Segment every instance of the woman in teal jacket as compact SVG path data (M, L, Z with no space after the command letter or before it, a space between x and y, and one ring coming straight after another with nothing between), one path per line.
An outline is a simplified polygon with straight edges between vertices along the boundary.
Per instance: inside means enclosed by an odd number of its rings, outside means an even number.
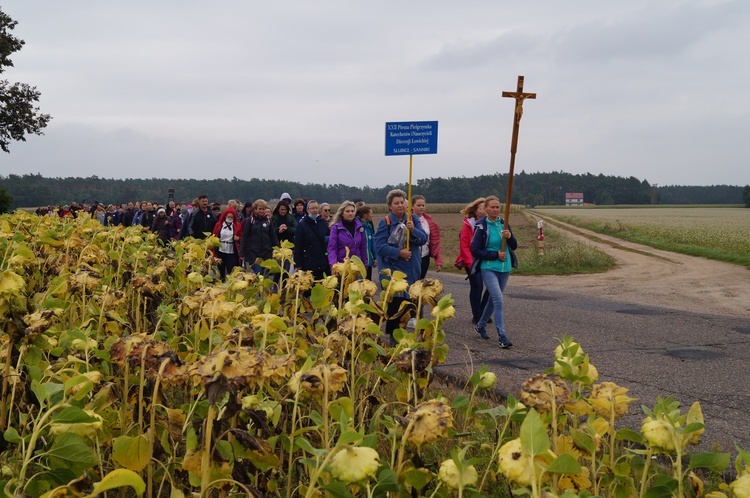
M488 196L485 200L485 208L486 216L476 222L474 234L471 245L471 251L474 258L471 273L481 271L482 278L490 297L476 326L476 330L483 339L489 339L485 328L493 312L499 338L498 345L504 349L513 346L506 334L503 315L503 294L512 268L518 266L514 251L517 247L517 241L508 225L500 217L500 200L494 196ZM506 248L502 251L502 239L506 239Z

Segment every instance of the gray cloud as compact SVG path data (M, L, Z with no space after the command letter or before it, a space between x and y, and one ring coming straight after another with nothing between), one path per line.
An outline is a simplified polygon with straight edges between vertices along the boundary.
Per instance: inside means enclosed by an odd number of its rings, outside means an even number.
M746 29L750 4L736 0L675 0L608 3L597 0L578 0L572 4L545 0L531 6L484 0L459 4L449 1L354 3L339 0L323 3L295 1L262 4L228 0L211 5L191 0L62 3L49 0L32 0L2 8L19 22L17 34L28 43L14 59L17 66L3 76L33 84L42 92L41 108L55 117L44 135L13 146L11 155L0 155L0 174L34 172L55 176L147 176L281 178L311 182L381 185L406 180L408 159L383 156L385 121L436 120L440 122L439 154L415 158L415 177L473 175L507 170L513 102L500 93L515 88L517 74L526 75L526 90L538 92L538 100L526 104L517 167L528 172L559 170L633 176L659 184L750 183L750 170L744 166L750 156L743 134L750 126L750 98L745 90L750 73L746 63L750 34Z

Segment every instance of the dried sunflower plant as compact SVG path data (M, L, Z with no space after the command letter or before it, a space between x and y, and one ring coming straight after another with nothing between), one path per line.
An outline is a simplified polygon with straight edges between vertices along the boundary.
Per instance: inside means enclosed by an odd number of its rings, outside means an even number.
M693 455L685 466L682 460L704 429L699 405L682 414L677 403L667 398L648 411L641 433L613 427L632 401L624 388L602 381L579 345L565 337L555 354L555 367L528 381L519 401L509 396L504 405L488 401L496 379L484 366L468 375L466 391L446 397L433 384L435 367L447 359L444 325L456 312L438 280L425 279L410 286L398 271L380 286L364 278L366 268L356 257L334 266L332 277L316 281L309 272L286 273L294 253L285 243L263 265L269 276L236 270L223 282L215 280L214 239L180 241L163 248L154 235L139 227L104 227L92 219L65 220L20 213L0 216L0 368L3 372L0 405L0 488L5 496L232 496L320 497L505 496L510 492L535 496L695 496L698 469L728 466L728 455ZM394 345L382 340L381 330L392 295L408 290L418 311L428 305L431 314L417 322L416 330L396 329ZM741 452L737 462L738 479L723 491L748 497L747 454ZM669 456L670 467L650 463L655 455Z

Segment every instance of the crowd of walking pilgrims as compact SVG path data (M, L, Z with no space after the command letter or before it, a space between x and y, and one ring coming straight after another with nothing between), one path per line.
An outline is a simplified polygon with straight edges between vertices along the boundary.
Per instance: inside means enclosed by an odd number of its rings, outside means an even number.
M425 197L413 194L408 210L406 193L397 189L387 193L388 214L374 225L372 208L362 202L343 201L333 215L329 203L303 198L294 199L284 192L272 210L264 199L243 203L231 199L225 209L202 194L190 204L171 201L164 206L151 202L130 202L118 206L99 203L40 208L36 212L41 216L79 217L89 216L108 226L141 225L156 233L163 245L189 237L201 239L213 234L220 240L214 254L220 260L219 275L222 280L237 267L262 274L261 261L272 258L273 248L285 241L293 243L294 270L310 271L316 280L329 275L332 266L350 256L357 256L365 265L368 279L372 279L373 270L403 271L409 284L425 278L432 258L437 272L443 268L440 228L425 211ZM503 316L503 295L511 270L518 266L516 255L517 242L510 227L500 216L501 203L496 196L476 199L462 210L464 217L459 239L459 253L453 265L465 271L470 285L469 300L476 332L484 339L489 339L486 327L494 321L500 348L509 348L512 344L506 334ZM396 295L389 305L385 326L386 340L393 344L393 331L400 326L399 308L409 298L408 291ZM413 327L415 317L411 317L408 326Z

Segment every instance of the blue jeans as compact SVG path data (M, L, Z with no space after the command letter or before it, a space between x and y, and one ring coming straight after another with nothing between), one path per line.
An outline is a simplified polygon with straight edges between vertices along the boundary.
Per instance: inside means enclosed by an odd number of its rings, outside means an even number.
M494 319L498 334L502 340L506 338L503 314L503 293L511 272L499 272L482 269L481 272L484 284L490 295L490 299L484 308L482 315L477 325L479 330L484 330L490 317L494 315Z
M484 286L481 271L478 271L473 274L470 273L470 268L466 269L470 286L469 299L473 318L477 323L489 299L489 293L485 290L483 295Z

